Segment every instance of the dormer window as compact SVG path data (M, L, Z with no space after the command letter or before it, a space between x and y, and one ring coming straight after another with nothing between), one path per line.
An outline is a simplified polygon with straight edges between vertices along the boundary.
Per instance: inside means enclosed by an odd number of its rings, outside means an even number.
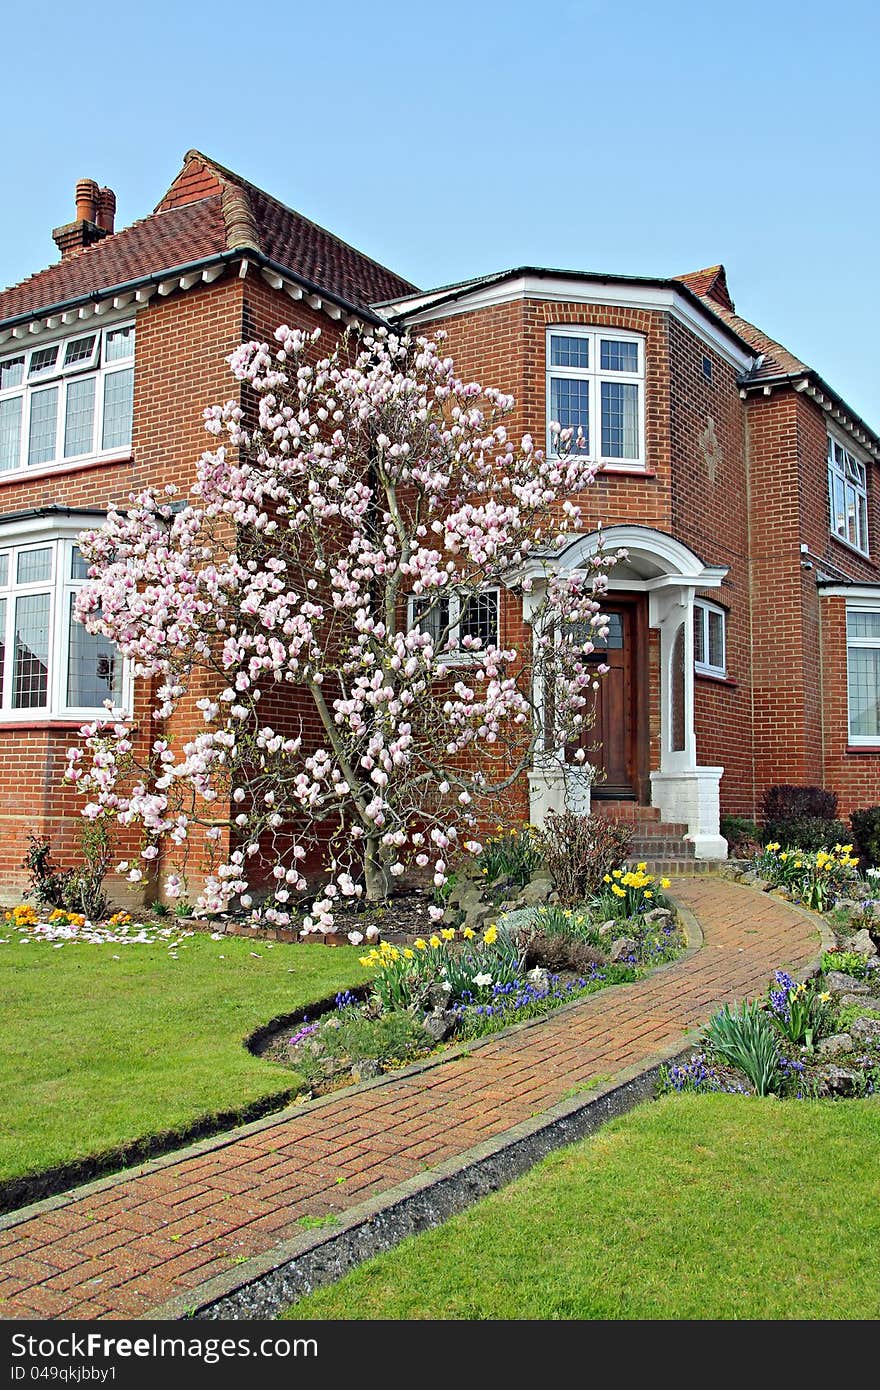
M601 462L607 471L645 467L644 410L645 347L642 336L575 327L558 327L547 331L547 449L551 454L556 448L552 424L573 430L571 450Z
M828 479L832 534L864 554L869 554L868 523L867 472L865 463L861 461L836 437L828 435Z
M11 473L128 450L131 442L133 391L134 324L123 324L74 335L47 345L24 349L0 358L0 473Z

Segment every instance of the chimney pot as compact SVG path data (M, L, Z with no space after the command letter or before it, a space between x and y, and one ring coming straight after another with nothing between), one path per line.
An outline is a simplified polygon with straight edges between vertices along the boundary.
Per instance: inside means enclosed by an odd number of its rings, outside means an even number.
M80 179L76 185L76 218L77 222L86 221L96 224L97 219L97 207L99 191L96 181L92 179Z
M114 226L116 206L116 194L108 187L104 187L99 190L97 198L97 225L103 230L111 234L114 232Z

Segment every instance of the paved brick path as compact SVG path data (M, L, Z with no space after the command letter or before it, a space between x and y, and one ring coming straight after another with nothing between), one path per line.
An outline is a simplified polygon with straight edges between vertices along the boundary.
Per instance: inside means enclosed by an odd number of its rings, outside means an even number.
M300 1219L341 1212L547 1109L578 1085L646 1061L706 1020L718 1003L762 990L771 971L781 964L802 969L818 953L818 938L808 919L782 902L714 877L677 880L673 892L698 918L706 938L703 948L647 980L600 994L537 1027L516 1032L428 1070L281 1117L147 1173L113 1179L63 1205L33 1209L27 1218L0 1230L0 1315L9 1318L134 1318L304 1231Z

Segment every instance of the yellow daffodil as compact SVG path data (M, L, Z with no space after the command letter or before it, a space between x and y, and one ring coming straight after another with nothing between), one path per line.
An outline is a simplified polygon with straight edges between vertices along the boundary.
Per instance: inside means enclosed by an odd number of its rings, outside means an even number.
M462 928L461 934L464 939L469 940L473 939L476 934L474 930L469 927Z
M660 882L661 889L666 890L671 887L671 880L668 878L663 878Z
M455 932L453 928L446 928L441 930L440 934L443 940L448 941L454 940Z
M493 924L485 931L483 938L484 944L491 945L497 941L497 927Z
M440 938L433 934L429 939L429 944L431 948L436 949L440 948L442 944Z
M413 943L415 948L420 951L424 951L428 949L427 943L423 938L418 938Z

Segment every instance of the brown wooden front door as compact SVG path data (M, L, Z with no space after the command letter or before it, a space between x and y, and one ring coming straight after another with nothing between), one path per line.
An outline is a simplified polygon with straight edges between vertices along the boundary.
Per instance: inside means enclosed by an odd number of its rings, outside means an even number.
M592 726L584 732L581 742L589 761L598 771L591 790L594 799L640 799L640 728L642 712L638 698L640 664L637 647L641 615L636 604L607 602L602 606L609 619L607 645L592 656L590 662L608 664L609 670L600 680L599 688L594 697L595 718Z

